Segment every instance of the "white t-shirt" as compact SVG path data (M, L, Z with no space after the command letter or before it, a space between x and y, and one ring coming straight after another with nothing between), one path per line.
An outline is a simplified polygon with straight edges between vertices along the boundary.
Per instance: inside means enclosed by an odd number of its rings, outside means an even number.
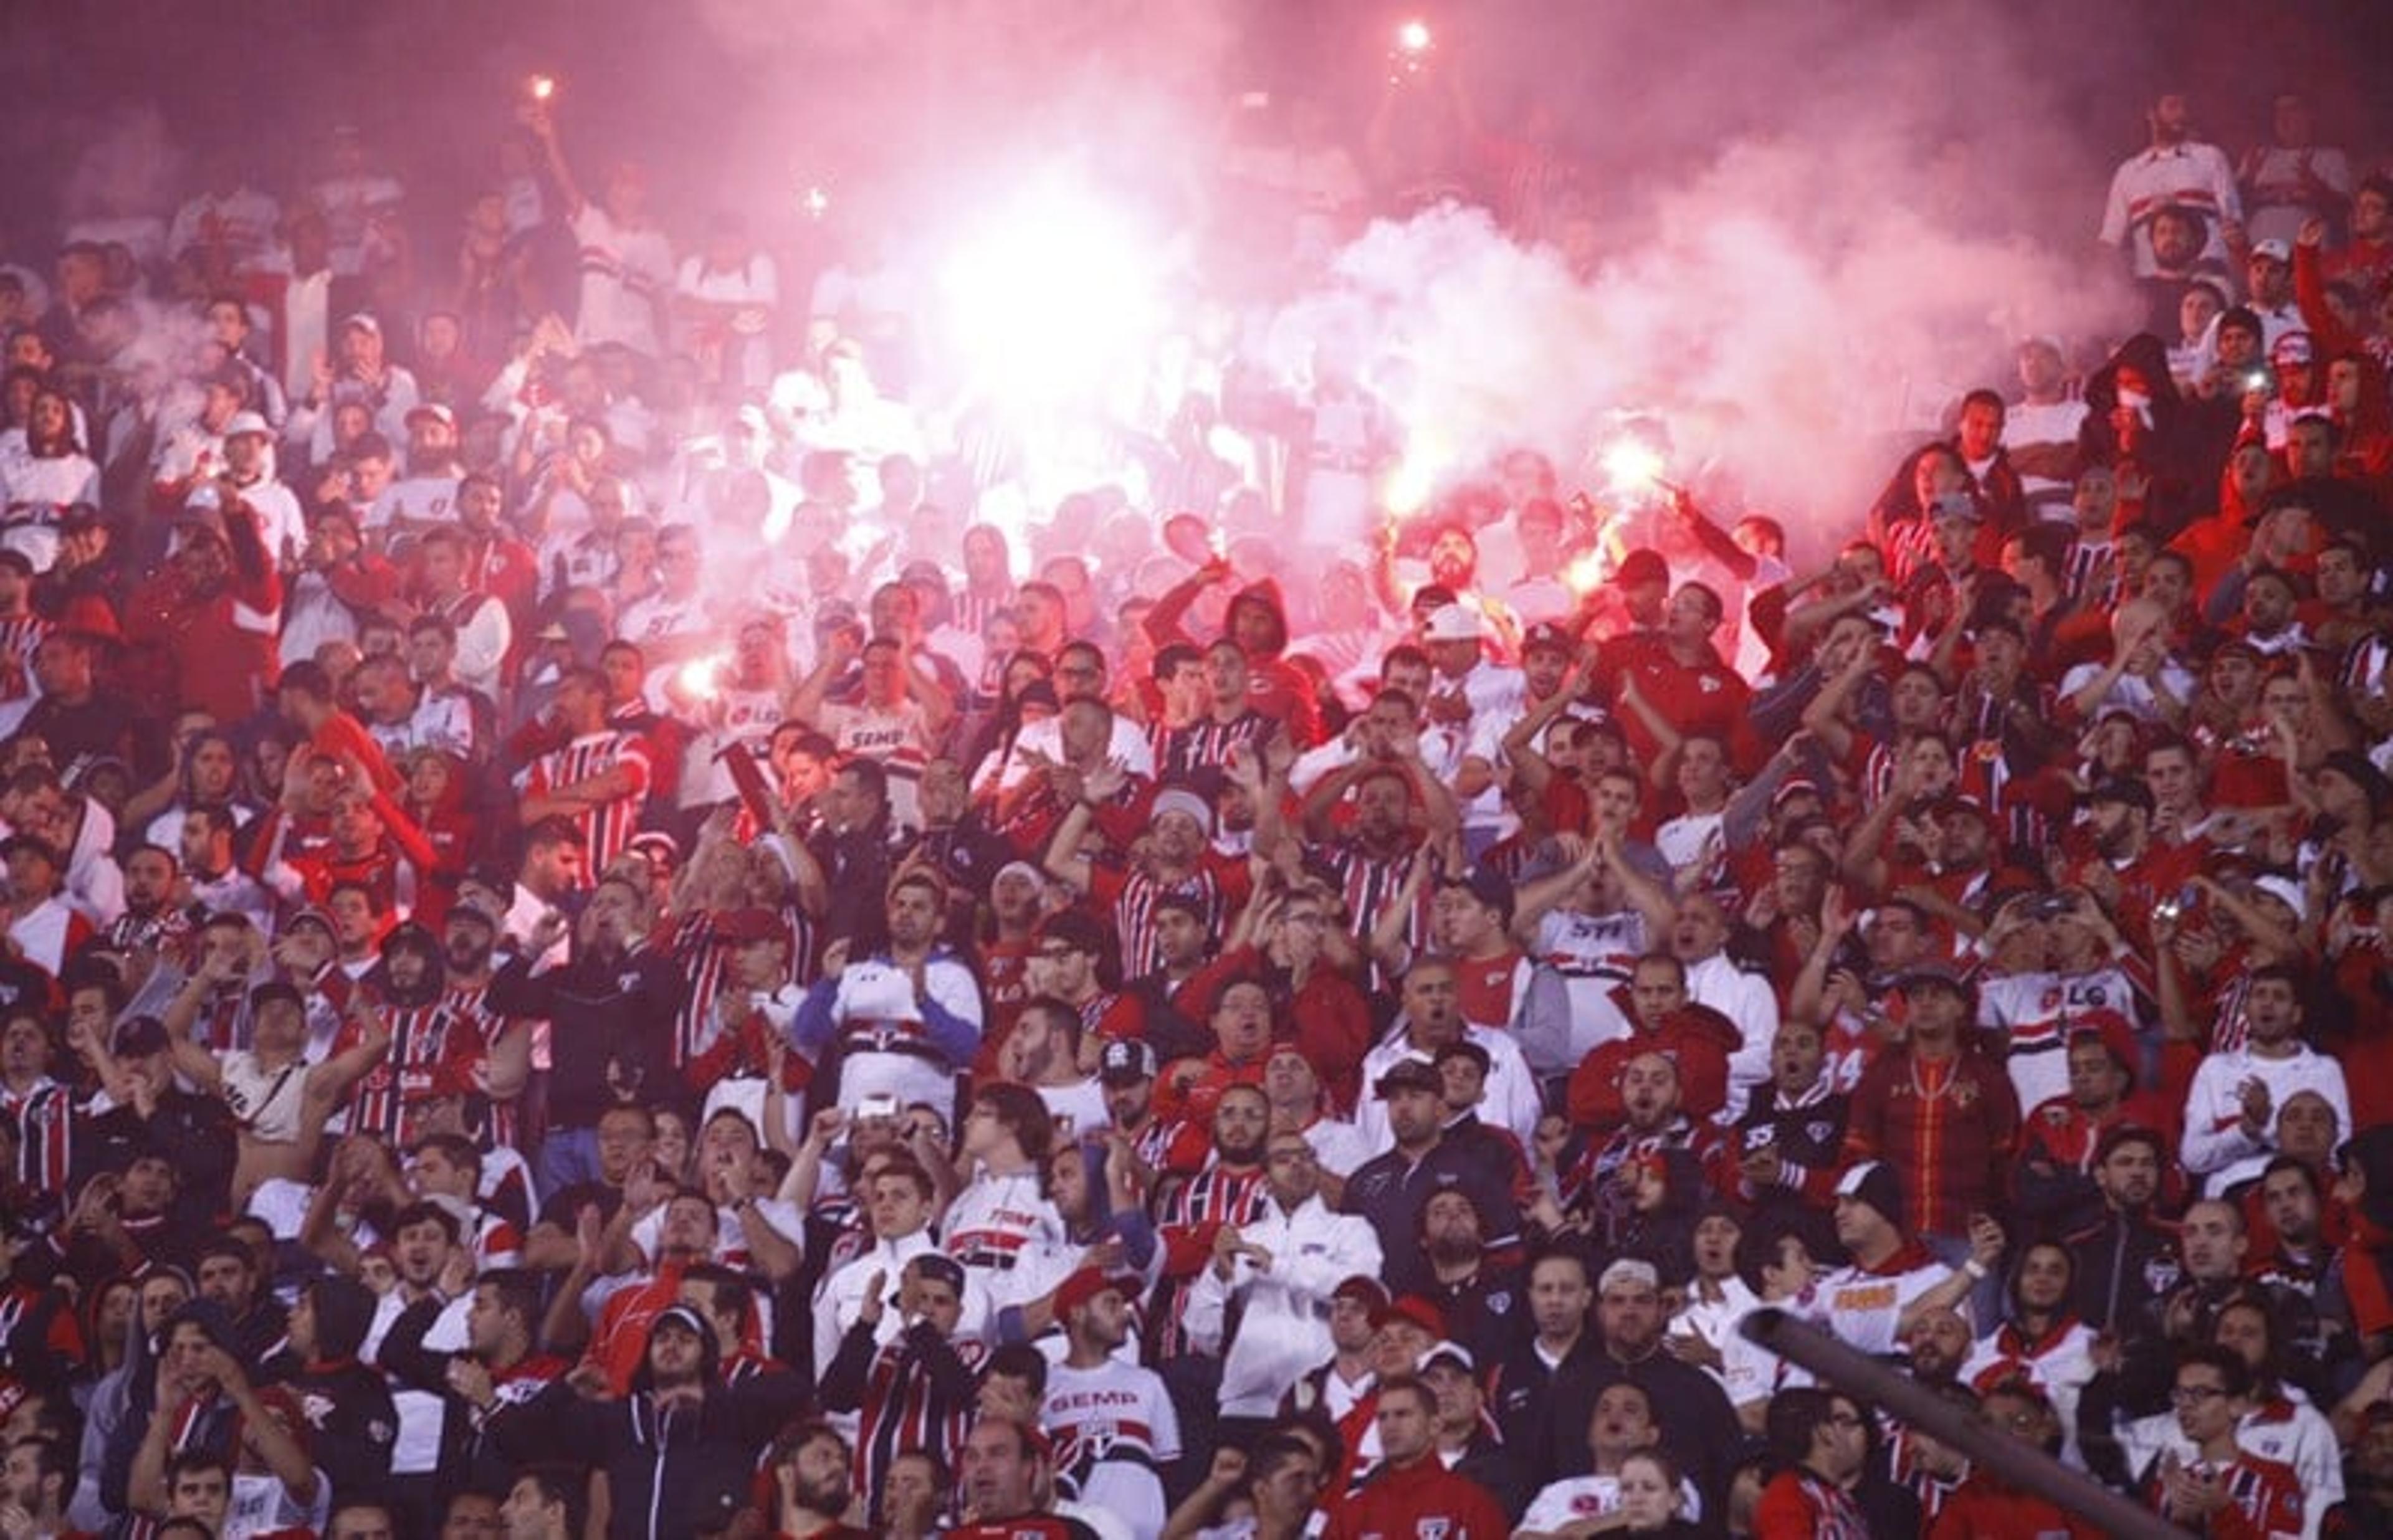
M1870 1354L1889 1354L1897 1349L1900 1315L1911 1303L1949 1276L1952 1270L1930 1259L1922 1265L1901 1272L1873 1272L1853 1264L1830 1274L1820 1284L1813 1307L1814 1317L1854 1350Z
M656 328L656 299L668 293L674 278L671 244L661 230L652 226L631 230L618 227L598 203L586 203L571 219L570 228L581 246L582 286L576 338L585 346L614 341L652 358L661 353Z
M1059 1474L1078 1474L1079 1500L1124 1519L1138 1540L1153 1540L1162 1530L1167 1510L1157 1468L1181 1457L1181 1440L1174 1408L1159 1377L1150 1370L1110 1359L1093 1367L1079 1368L1061 1364L1051 1366L1040 1421L1055 1445L1055 1465Z

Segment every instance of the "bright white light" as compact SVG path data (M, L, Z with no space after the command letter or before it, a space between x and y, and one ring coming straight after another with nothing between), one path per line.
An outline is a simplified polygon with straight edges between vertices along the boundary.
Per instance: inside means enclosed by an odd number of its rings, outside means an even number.
M676 682L682 693L693 699L713 700L720 692L722 675L728 669L731 659L726 656L719 655L690 659L677 670Z
M944 276L953 343L984 389L1001 400L1045 405L1092 397L1139 352L1157 329L1160 254L1118 215L1085 189L1054 181L1027 189L977 229L958 240Z
M1660 452L1640 439L1629 437L1615 442L1603 452L1602 463L1608 485L1614 493L1620 496L1638 496L1649 493L1660 483L1667 463Z
M554 97L556 84L554 77L544 74L534 74L529 82L530 94L535 101L546 102Z
M1451 449L1432 431L1417 432L1406 445L1402 458L1388 474L1381 490L1382 504L1397 516L1409 516L1425 509L1449 469L1453 457Z
M1562 581L1573 594L1583 599L1597 589L1604 580L1603 560L1597 552L1589 551L1574 558L1566 564L1562 574Z
M1400 24L1397 34L1398 48L1406 53L1419 54L1426 51L1432 44L1432 32L1425 21L1414 18Z

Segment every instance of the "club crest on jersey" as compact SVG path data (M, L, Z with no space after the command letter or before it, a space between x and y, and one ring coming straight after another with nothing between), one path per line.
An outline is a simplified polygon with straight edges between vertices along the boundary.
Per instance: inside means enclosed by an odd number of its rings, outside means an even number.
M2180 1266L2173 1257L2160 1256L2148 1259L2143 1270L2146 1287L2154 1294L2164 1293L2176 1286L2182 1275Z

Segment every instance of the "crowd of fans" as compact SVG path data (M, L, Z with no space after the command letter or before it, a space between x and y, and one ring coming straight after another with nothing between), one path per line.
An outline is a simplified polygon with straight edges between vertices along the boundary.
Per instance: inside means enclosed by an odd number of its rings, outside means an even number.
M1805 573L1768 517L1721 519L1667 485L1592 508L1526 445L1366 549L1292 555L1274 534L1372 488L1394 452L1366 378L1326 357L1298 398L1249 400L1236 358L1195 349L1112 435L1141 473L994 523L1023 442L986 399L932 419L939 350L901 264L865 241L795 294L735 220L677 241L651 220L636 165L585 185L542 91L447 249L354 133L335 134L322 180L270 195L233 180L0 277L0 795L7 955L0 963L0 1536L1406 1535L2002 1536L2092 1531L1740 1335L1764 1304L1806 1319L2197 1533L2305 1537L2393 1531L2393 183L2318 145L2298 98L2239 167L2164 97L2102 223L2154 316L2081 376L2082 339L2031 338ZM1351 158L1303 109L1223 161L1243 244L1302 272L1379 200L1452 191L1417 159ZM1462 114L1451 181L1576 262L1587 228L1568 157L1537 127L1497 138Z

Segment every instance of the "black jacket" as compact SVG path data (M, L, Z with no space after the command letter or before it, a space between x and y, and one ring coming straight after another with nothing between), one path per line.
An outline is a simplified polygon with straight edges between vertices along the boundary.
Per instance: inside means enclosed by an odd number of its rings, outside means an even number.
M530 1401L496 1413L487 1426L502 1455L511 1459L605 1469L611 1496L610 1540L679 1540L721 1527L746 1502L758 1456L777 1430L804 1406L810 1390L798 1375L772 1372L728 1386L710 1386L694 1410L685 1403L660 1414L648 1392L612 1401L585 1400L561 1379Z
M556 1047L550 1089L550 1121L555 1129L592 1128L606 1109L624 1102L652 1103L667 1086L669 1036L685 986L673 960L660 950L641 946L608 958L581 949L564 965L534 976L529 958L513 960L494 976L486 998L490 1009L503 1015L547 1019L555 1024Z
M2143 1335L2151 1325L2147 1304L2170 1292L2182 1277L2176 1236L2141 1218L2132 1218L2107 1210L2099 1222L2065 1238L2073 1264L2073 1312L2097 1332L2114 1331L2130 1339Z

